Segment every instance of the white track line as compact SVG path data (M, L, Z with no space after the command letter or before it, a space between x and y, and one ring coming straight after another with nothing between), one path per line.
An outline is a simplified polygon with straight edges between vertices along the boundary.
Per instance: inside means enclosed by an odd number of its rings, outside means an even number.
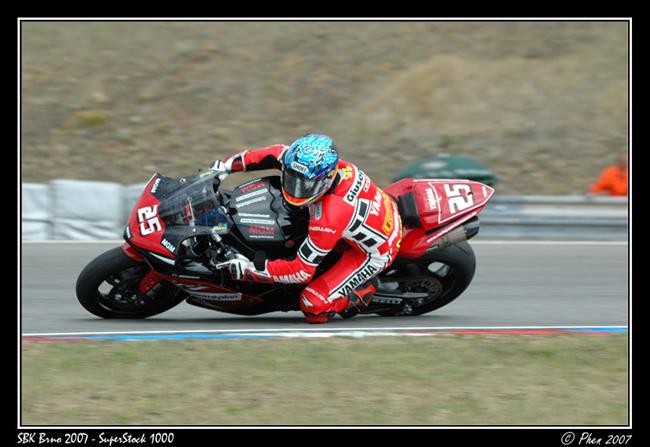
M619 329L628 328L628 325L564 325L562 326L493 326L489 327L479 326L471 326L424 327L357 327L335 328L263 328L241 329L184 330L150 331L121 331L99 332L84 332L30 333L22 334L23 337L69 336L102 335L133 335L156 334L176 334L199 333L249 333L294 332L339 332L362 331L390 331L437 330L441 331L448 330L525 330L548 329L583 329L596 328Z
M473 245L628 245L628 241L605 241L559 240L470 240L469 243ZM23 240L22 244L110 244L120 244L124 242L123 240Z
M478 241L469 240L470 245L628 245L628 241L572 241L550 240L476 240Z

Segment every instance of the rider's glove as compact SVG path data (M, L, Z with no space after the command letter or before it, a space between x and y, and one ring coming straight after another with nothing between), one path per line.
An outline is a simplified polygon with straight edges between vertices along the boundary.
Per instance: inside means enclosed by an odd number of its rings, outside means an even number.
M245 280L264 283L272 283L273 281L270 274L266 271L266 267L256 267L256 262L251 260L240 254L236 254L236 257L227 261L215 264L216 269L228 269L232 278L236 280Z
M210 170L217 172L217 177L218 177L220 181L222 181L226 178L227 178L230 173L230 171L227 166L224 162L220 160L217 160L211 165Z
M218 269L228 269L232 278L236 280L241 280L245 277L247 272L255 270L254 263L241 254L237 254L235 259L232 259L224 262L218 263L214 266Z

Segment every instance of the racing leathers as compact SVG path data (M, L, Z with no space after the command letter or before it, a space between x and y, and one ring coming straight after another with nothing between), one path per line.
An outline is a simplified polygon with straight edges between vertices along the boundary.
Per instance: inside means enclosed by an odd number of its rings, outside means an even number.
M307 284L300 296L300 306L308 322L324 323L337 313L347 312L352 307L366 306L375 290L376 276L390 265L396 257L402 235L402 224L395 201L378 187L366 174L351 163L339 159L336 177L331 188L317 201L308 205L310 217L307 237L300 246L295 257L290 259L265 260L263 265L254 266L252 262L244 263L241 274L242 279L264 282ZM282 156L289 146L275 145L260 149L247 150L232 156L223 162L229 172L251 171L265 169L281 169ZM330 251L343 240L343 254L330 269L314 279L316 268Z

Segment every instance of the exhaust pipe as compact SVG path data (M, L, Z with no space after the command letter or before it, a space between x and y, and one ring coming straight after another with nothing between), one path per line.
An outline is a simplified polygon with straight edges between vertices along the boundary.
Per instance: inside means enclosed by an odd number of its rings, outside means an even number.
M470 239L477 235L479 231L479 220L477 215L462 225L455 228L439 238L427 251L431 251L447 247Z

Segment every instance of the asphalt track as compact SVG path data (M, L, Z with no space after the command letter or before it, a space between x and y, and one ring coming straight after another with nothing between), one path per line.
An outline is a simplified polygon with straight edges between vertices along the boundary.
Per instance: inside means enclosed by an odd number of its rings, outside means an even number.
M336 318L321 327L354 329L360 328L507 327L593 326L628 326L628 247L627 243L517 242L482 241L471 242L477 256L477 270L472 284L458 299L441 309L418 317L398 317L360 316L347 320ZM21 245L20 304L20 327L23 335L181 331L306 329L315 327L305 322L300 312L280 312L252 317L244 317L219 313L182 303L168 312L143 320L103 320L85 311L75 298L74 287L77 275L88 262L104 251L116 246L117 242L68 243L26 242Z

